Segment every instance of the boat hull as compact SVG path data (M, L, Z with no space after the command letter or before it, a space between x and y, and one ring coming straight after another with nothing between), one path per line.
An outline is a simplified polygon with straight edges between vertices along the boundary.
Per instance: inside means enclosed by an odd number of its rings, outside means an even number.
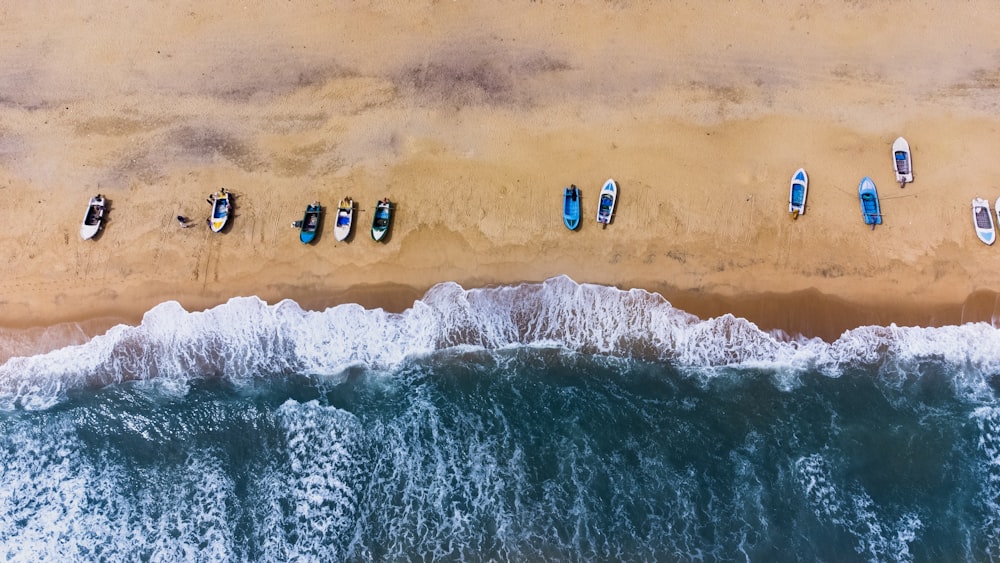
M882 224L882 216L876 187L873 181L868 177L864 177L859 184L859 198L861 205L861 210L864 221L866 225L876 226Z
M315 238L318 228L321 211L321 207L318 203L307 206L302 222L299 237L302 244L310 244Z
M391 218L391 202L386 198L376 204L375 212L373 218L371 233L372 239L377 242L381 242L387 234Z
M597 215L597 222L606 226L613 220L618 190L616 182L612 179L608 179L603 186L599 196L599 205Z
M80 229L80 235L83 240L87 240L93 238L102 228L105 210L105 198L99 195L90 199Z
M912 166L912 159L910 149L908 143L903 137L899 137L894 141L892 149L893 153L894 168L896 180L902 186L913 181Z
M211 198L212 206L212 214L210 218L210 228L212 232L221 232L226 225L230 214L230 193L223 191L214 193Z
M790 183L789 204L788 212L795 218L805 213L805 207L808 190L808 176L804 169L799 168L793 176Z
M578 228L580 224L580 190L574 185L568 188L565 188L564 193L563 219L565 227L572 231Z
M337 241L343 241L348 238L351 232L353 220L353 200L346 199L341 201L338 207L336 222L334 229L334 236Z
M980 198L974 198L972 201L972 213L973 225L976 231L977 236L984 244L991 245L995 242L996 236L995 224L993 218L993 213L987 200ZM997 203L1000 204L1000 199Z

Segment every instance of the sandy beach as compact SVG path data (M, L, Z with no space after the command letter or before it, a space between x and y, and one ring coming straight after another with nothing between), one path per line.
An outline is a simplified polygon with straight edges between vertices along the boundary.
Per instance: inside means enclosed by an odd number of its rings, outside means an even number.
M940 325L994 319L1000 287L1000 250L978 242L972 229L970 199L1000 197L1000 66L999 13L990 2L875 3L439 2L251 5L216 1L121 5L18 3L0 9L0 191L5 236L0 247L0 325L10 341L30 349L55 331L66 341L86 338L117 322L137 323L149 308L171 299L194 311L250 294L274 303L288 297L313 310L347 302L402 311L436 282L454 281L468 287L538 281L564 273L577 281L659 291L675 305L705 318L731 312L771 329L827 338L860 324ZM222 185L235 194L235 216L221 235L206 229L207 195ZM862 223L856 188L864 175L875 180L885 222L873 231ZM110 205L106 227L94 240L81 241L78 231L90 195L105 194ZM890 144L902 134L912 146L915 181L901 190L894 180ZM315 199L328 211L315 244L302 245L291 225ZM807 212L794 222L787 212L789 178L801 166L811 175ZM572 183L582 188L584 222L578 232L568 232L561 220L562 188ZM605 230L595 222L599 186L611 176L621 185L616 218ZM384 196L397 203L389 240L375 244L368 235L375 203ZM332 213L344 195L358 201L354 235L344 243L334 240ZM175 215L192 217L193 228L179 228Z

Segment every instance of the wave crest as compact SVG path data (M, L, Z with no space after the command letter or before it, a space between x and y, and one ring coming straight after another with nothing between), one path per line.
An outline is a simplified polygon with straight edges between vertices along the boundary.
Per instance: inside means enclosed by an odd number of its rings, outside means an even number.
M0 408L43 408L60 399L68 389L111 384L134 379L209 377L225 377L238 380L276 374L336 375L351 365L362 364L381 369L390 368L411 357L461 345L495 349L522 345L562 347L577 352L664 361L697 368L742 367L799 371L813 368L834 376L855 365L906 365L930 359L971 367L965 386L989 393L990 387L981 374L1000 374L1000 331L985 323L937 328L863 327L848 331L833 343L764 332L748 320L729 315L703 320L674 307L659 294L576 282L564 276L538 283L467 290L452 282L437 285L403 314L346 304L321 311L306 311L289 299L271 306L256 297L242 297L202 312L187 312L176 302L166 302L148 311L139 326L118 326L84 344L29 357L15 357L0 365Z

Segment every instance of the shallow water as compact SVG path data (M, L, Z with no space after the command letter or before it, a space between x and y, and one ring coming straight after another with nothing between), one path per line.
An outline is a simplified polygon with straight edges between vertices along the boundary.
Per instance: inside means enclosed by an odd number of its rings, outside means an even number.
M312 314L287 302L271 307L247 298L204 313L187 313L168 303L147 315L142 327L120 327L90 343L0 365L0 547L3 559L310 560L468 559L473 560L978 560L1000 557L1000 407L996 401L998 332L987 324L924 330L874 326L850 332L833 344L764 334L742 319L695 320L653 295L578 284L562 278L536 285L468 291L449 284L436 288L412 310L398 316L349 306Z

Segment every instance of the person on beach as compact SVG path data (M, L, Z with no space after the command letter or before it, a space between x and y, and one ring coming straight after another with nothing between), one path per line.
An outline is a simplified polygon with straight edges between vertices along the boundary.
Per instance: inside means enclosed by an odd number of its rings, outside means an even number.
M176 218L179 224L182 228L187 228L190 226L187 218L182 215L178 215Z

